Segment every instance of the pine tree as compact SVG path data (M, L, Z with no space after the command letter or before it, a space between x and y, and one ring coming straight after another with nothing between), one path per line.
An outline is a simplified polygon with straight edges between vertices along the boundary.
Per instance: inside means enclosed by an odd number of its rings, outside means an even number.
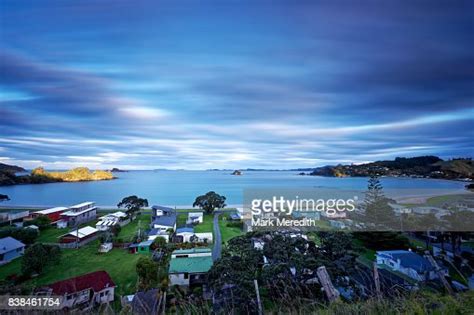
M376 228L383 229L383 230L393 228L395 220L396 220L394 212L383 192L383 187L379 179L376 175L372 175L369 179L368 184L368 189L365 195L364 204L365 202L365 216L366 222L370 224L374 224Z

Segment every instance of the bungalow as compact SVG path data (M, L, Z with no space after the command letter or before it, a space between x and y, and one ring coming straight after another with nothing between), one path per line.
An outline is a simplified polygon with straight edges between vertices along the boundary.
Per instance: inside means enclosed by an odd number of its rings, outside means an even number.
M60 237L60 243L65 244L74 243L78 243L79 246L85 245L91 241L95 240L98 236L98 230L92 227L88 226L85 227L77 230L70 231L70 232L61 236Z
M203 223L203 212L189 212L188 214L188 218L186 223L189 224L198 224Z
M435 267L429 262L429 260L411 251L403 250L393 250L389 251L376 251L376 261L377 265L386 266L390 270L396 271L404 274L413 279L420 281L431 280L437 278Z
M11 237L6 237L1 239L0 240L0 265L6 264L7 263L23 255L25 246L23 243Z
M12 210L11 211L5 212L0 213L0 223L9 222L9 224L13 224L11 223L16 222L22 223L19 225L22 225L23 221L23 219L28 217L30 215L28 210Z
M161 206L155 205L153 206L152 207L152 218L159 217L164 215L168 215L175 212L175 211L173 208Z
M43 288L41 293L51 295L63 297L61 304L61 308L75 309L76 308L90 308L114 301L114 290L116 286L112 279L106 271L97 271L61 281L56 282Z
M41 216L45 216L49 218L53 223L59 221L62 213L68 210L68 208L64 207L55 207L53 208L46 209L44 210L36 211L31 214L31 216L33 219L37 218Z
M151 250L150 248L153 243L153 240L148 240L146 241L140 242L138 245L138 253L147 254L148 254L152 251Z
M174 212L166 214L154 218L151 224L151 228L154 229L158 229L165 232L166 231L170 230L170 229L174 231L176 228L176 222L177 218L176 214Z
M170 285L186 286L201 285L205 282L207 274L213 264L211 248L194 248L192 249L176 250L172 252L169 268L169 275Z
M60 219L56 225L60 228L71 227L76 226L83 223L91 221L96 219L97 212L97 208L94 202L86 202L79 204L69 207L70 210L61 214Z
M96 224L96 228L101 231L105 231L109 230L112 226L117 225L124 226L130 222L130 219L129 219L127 214L123 212L119 211L117 212L108 214L99 218L99 220Z
M153 241L158 237L164 238L166 242L168 242L170 237L169 233L161 230L162 229L152 228L148 233L148 240L152 240Z
M196 233L194 232L194 228L190 227L182 227L184 228L179 228L177 229L174 237L173 238L173 242L178 243L193 242L212 243L213 239L213 235L212 232L208 232Z

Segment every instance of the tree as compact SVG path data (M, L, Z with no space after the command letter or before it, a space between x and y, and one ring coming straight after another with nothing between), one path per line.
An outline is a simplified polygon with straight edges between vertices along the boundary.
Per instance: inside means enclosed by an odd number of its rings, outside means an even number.
M41 230L48 228L51 224L51 219L46 216L40 216L32 220L24 222L24 226L34 225L38 226Z
M223 208L227 205L225 203L226 197L222 196L218 194L213 191L210 191L204 195L198 196L193 204L193 207L198 207L202 209L207 213L211 213L217 208Z
M165 239L162 237L156 237L153 242L154 249L155 248L165 248L166 244L167 244Z
M111 227L111 233L116 237L118 236L121 231L122 228L121 227L119 224L116 224Z
M20 228L12 231L12 237L24 243L25 244L33 244L38 236L38 232L36 230L28 228Z
M45 245L38 243L33 245L26 249L23 257L22 262L21 270L24 275L40 274L46 266L58 264L60 260L61 256L61 252L58 246Z
M0 194L0 202L7 201L8 201L11 199L7 196L9 195L6 195Z
M137 212L143 207L148 207L148 200L146 199L140 198L134 195L123 198L117 205L118 208L125 208L127 213L131 218L132 219L136 212Z
M138 284L137 290L141 291L145 291L156 286L158 281L158 266L150 257L141 256L137 262L136 266L136 270L138 277Z
M395 214L392 208L389 204L389 199L385 197L383 191L383 187L379 179L376 175L372 175L369 179L368 184L368 190L366 191L364 203L365 205L365 219L367 223L372 224L380 228L389 228L394 226L395 218Z

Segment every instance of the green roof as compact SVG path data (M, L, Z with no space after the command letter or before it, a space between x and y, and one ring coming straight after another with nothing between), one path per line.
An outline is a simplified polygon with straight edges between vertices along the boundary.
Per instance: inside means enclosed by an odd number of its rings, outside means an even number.
M208 272L211 267L213 263L212 256L199 256L195 257L190 257L172 258L170 262L169 273L203 273Z
M211 249L209 248L193 248L191 249L185 249L175 250L171 253L174 255L192 254L197 253L207 253L211 252Z

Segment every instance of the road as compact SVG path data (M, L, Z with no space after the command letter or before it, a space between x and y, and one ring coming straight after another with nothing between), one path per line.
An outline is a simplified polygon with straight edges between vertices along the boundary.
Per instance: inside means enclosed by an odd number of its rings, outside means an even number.
M215 213L213 220L214 240L214 246L212 252L212 256L214 261L218 260L221 256L222 246L222 241L221 234L219 226L219 217L220 213Z

